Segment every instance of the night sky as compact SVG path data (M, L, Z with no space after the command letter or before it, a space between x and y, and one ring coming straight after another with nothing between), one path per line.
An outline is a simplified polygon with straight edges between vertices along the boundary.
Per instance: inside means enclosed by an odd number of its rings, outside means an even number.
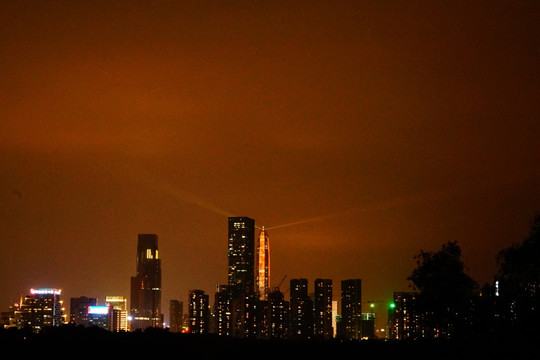
M189 289L203 289L213 298L216 285L227 283L227 216L247 216L270 230L272 286L288 275L280 289L286 291L291 278L307 277L312 291L314 278L332 278L337 301L341 279L362 278L363 301L390 302L394 291L407 291L418 251L437 251L447 241L458 241L467 271L479 284L491 281L496 272L495 255L502 249L525 239L534 213L540 210L540 1L34 1L0 1L0 310L5 311L32 287L57 287L63 289L63 298L91 296L104 303L105 295L129 295L130 276L134 276L138 233L157 233L163 272L162 308L167 317L170 298L186 302Z

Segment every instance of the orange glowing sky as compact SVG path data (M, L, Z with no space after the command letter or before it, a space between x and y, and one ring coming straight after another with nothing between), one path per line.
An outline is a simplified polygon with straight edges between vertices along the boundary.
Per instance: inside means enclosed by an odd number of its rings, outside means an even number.
M446 241L459 241L468 273L482 285L496 273L495 253L526 236L533 214L540 210L539 1L0 1L0 224L1 232L0 288L2 312L31 287L61 287L65 298L81 296L129 295L129 277L134 275L137 233L158 233L163 270L163 307L167 315L169 299L187 300L188 289L203 289L213 296L216 285L227 282L227 215L249 216L270 230L272 284L298 277L333 279L337 294L342 279L362 278L364 301L387 302L395 291L407 291L418 250L435 251Z

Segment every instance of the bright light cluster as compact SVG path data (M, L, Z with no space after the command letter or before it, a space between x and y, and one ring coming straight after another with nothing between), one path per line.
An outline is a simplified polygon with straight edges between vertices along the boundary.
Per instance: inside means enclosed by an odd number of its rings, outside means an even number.
M39 289L30 289L30 293L33 295L60 295L61 293L61 289L43 288Z

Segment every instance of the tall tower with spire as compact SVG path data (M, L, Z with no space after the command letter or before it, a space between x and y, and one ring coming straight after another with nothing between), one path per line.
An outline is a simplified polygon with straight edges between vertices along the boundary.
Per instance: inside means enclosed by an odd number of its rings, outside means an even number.
M256 282L257 290L262 301L267 301L270 288L270 256L269 239L268 235L263 226L258 237L257 248L257 280Z

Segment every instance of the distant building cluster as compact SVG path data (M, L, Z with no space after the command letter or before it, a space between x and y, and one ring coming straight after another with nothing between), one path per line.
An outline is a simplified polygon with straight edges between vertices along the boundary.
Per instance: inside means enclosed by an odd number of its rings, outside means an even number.
M187 332L200 334L213 333L220 335L251 338L302 339L318 338L325 339L337 337L356 339L375 336L374 323L374 313L362 314L361 279L342 280L341 301L342 314L337 316L338 304L333 299L333 285L331 279L316 279L310 294L307 279L291 279L289 289L284 293L279 288L285 277L278 286L270 287L270 239L264 227L260 230L259 236L255 237L255 221L247 217L229 217L228 222L228 283L216 286L212 307L209 296L204 290L194 289L189 291L186 310L183 302L175 299L169 302L169 326L171 332ZM129 306L125 296L107 296L102 304L96 298L83 296L70 298L70 312L66 312L60 289L31 289L29 294L2 313L2 323L4 327L30 328L37 332L48 326L57 326L68 323L86 327L95 326L113 331L134 331L151 327L165 327L162 308L161 267L157 234L138 234L136 259L136 273L131 278Z
M417 309L417 294L413 292L395 292L393 302L388 309L388 321L382 330L376 331L373 303L362 307L362 279L348 279L340 281L340 302L334 301L333 284L332 279L316 278L310 292L307 278L290 279L288 289L284 292L279 289L286 277L276 286L270 286L270 238L263 226L257 238L255 221L247 217L229 217L228 222L228 284L217 285L212 306L209 295L203 290L197 289L190 290L186 310L182 301L174 299L169 302L169 329L173 332L187 332L197 334L213 333L218 335L247 338L288 339L330 339L357 340L374 338L403 339L415 339L440 336L439 329L429 329L425 315ZM123 296L107 296L101 305L96 298L83 296L70 299L70 312L66 312L59 288L30 289L29 294L2 313L1 322L4 327L31 328L35 333L48 326L57 326L68 323L86 327L95 326L117 332L165 326L162 309L161 264L158 247L158 237L154 234L138 234L135 275L131 277L130 300Z

